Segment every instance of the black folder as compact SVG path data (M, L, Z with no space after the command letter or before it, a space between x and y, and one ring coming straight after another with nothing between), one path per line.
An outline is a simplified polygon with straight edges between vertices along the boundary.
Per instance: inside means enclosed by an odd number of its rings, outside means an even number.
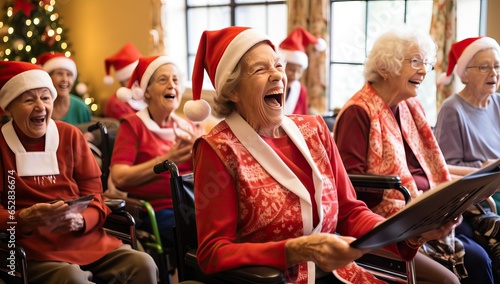
M368 233L351 243L351 246L360 249L375 249L413 237L417 236L425 232L438 228L462 214L468 208L472 205L482 201L495 193L500 186L500 159L490 165L476 171L457 180L441 184L434 188L427 191L418 197L409 202L406 207L401 210L381 223Z

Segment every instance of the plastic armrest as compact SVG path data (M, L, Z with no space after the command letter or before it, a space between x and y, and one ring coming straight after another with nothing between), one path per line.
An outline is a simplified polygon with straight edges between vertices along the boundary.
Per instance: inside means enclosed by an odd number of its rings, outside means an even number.
M386 189L394 189L399 191L404 197L406 204L411 200L411 195L409 191L406 187L401 184L401 179L397 176L378 175L364 174L349 174L349 177L354 187L359 191L371 191L379 189L383 190Z
M266 283L272 284L285 283L284 275L281 271L275 268L266 266L248 266L220 272L210 275L210 276L225 282L226 283L239 283L243 284ZM197 270L202 271L198 263L195 250L190 250L185 256L185 263L190 267Z
M125 200L121 199L116 199L112 198L114 199L105 199L104 202L111 210L114 213L120 212L124 210L125 208L126 203Z

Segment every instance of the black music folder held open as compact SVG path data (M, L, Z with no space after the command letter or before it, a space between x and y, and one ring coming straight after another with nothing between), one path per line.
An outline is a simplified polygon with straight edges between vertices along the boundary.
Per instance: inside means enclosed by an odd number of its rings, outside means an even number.
M368 233L351 243L351 246L360 249L377 249L421 234L428 231L438 228L462 214L469 207L474 204L482 201L492 195L500 186L500 159L490 165L465 176L460 179L438 185L438 186L423 193L423 194L409 202L402 210L385 220Z

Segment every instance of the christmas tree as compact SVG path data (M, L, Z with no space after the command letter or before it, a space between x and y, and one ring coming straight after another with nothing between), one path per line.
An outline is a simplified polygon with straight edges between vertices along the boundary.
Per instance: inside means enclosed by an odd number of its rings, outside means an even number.
M63 28L63 20L58 12L55 0L7 0L0 15L0 60L24 61L34 63L40 54L47 52L57 52L62 53L69 57L71 56L70 45L66 39L65 34L68 31ZM94 98L90 97L87 91L87 85L76 78L72 92L77 94L84 99L93 112L99 107L94 102Z
M72 54L69 50L69 45L65 37L65 31L63 27L63 21L58 12L55 4L56 0L7 0L2 10L2 14L0 17L0 37L1 41L0 52L0 60L7 60L26 61L36 63L36 58L42 53L51 51L64 53L68 57Z

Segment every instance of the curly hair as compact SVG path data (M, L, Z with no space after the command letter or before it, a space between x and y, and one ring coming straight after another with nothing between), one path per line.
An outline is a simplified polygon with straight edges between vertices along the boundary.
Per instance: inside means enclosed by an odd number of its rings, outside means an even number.
M365 62L364 77L369 82L375 82L383 79L382 78L377 69L379 68L384 69L396 75L400 75L399 71L400 71L404 60L408 50L414 47L418 47L425 59L430 62L435 62L436 58L437 46L436 44L429 34L425 34L418 31L403 29L398 30L392 30L381 35L375 42Z

